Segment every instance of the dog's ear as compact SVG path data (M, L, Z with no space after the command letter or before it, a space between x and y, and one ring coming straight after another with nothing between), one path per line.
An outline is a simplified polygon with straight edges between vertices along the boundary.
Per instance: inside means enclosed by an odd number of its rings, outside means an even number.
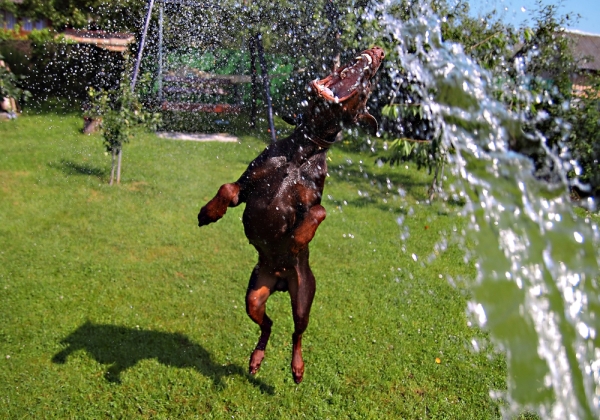
M377 133L378 127L378 123L374 116L373 116L365 109L364 111L357 116L357 121L359 125L367 129L371 130L373 134Z

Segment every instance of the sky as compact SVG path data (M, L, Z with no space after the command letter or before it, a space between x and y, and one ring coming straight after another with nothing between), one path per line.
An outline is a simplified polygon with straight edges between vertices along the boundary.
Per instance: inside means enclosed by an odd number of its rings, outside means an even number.
M569 19L572 23L567 25L568 29L600 35L600 0L543 0L543 4L563 4L559 8L559 14L563 15L568 14L572 14L574 18L577 13L581 16L577 22L575 19ZM470 7L471 13L475 16L494 9L504 10L504 21L513 25L519 26L531 17L531 11L535 9L536 0L466 0Z

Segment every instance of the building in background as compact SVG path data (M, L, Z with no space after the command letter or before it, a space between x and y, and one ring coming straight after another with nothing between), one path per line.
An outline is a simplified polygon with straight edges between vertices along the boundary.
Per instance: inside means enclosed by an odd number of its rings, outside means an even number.
M135 40L133 34L127 33L111 33L100 30L72 29L69 28L59 32L68 40L80 44L90 44L109 51L124 53ZM20 35L25 35L35 30L41 30L47 28L52 28L52 22L46 18L34 20L27 17L18 17L12 12L8 10L0 8L0 29L13 31L18 29ZM9 0L13 3L20 4L24 0Z
M10 11L4 9L0 9L0 28L7 30L14 30L18 28L21 33L28 33L34 30L41 30L51 26L51 22L47 19L41 19L33 20L29 18L21 18L16 16ZM23 2L23 0L10 0L14 3L18 4Z
M573 78L573 89L576 94L582 92L589 84L590 76L600 75L600 35L596 34L592 34L575 31L566 31L563 35L569 39L574 58L578 61L580 73Z

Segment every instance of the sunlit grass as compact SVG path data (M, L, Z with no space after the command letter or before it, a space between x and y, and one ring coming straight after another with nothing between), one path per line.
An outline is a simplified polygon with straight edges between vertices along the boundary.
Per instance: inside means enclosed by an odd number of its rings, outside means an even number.
M246 374L248 356L258 336L258 329L244 314L244 293L257 256L243 234L241 219L243 208L230 209L224 220L199 230L195 214L223 183L235 180L264 145L252 135L242 136L239 144L201 143L163 140L149 134L138 137L125 147L122 186L108 187L110 157L105 155L100 137L80 135L80 117L47 113L0 124L0 402L1 418L291 418L409 418L487 419L499 416L498 404L489 397L490 390L504 389L504 359L487 346L484 334L468 325L465 309L469 297L461 279L475 276L473 263L465 259L457 244L464 222L453 204L425 202L429 176L413 167L378 168L371 157L336 148L332 150L324 203L328 213L311 246L311 264L317 278L317 293L304 343L306 372L303 384L294 385L290 371L292 321L288 295L277 293L269 300L268 311L276 323L265 361L256 378ZM479 340L479 351L474 351L473 340Z

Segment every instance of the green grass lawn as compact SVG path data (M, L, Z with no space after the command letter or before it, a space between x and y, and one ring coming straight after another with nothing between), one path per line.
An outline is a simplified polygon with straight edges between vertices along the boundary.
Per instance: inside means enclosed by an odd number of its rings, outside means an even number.
M469 297L462 280L476 275L472 262L467 262L457 242L466 221L456 215L460 207L451 203L425 203L430 176L412 167L377 167L372 157L334 147L324 201L328 214L311 245L311 263L318 284L309 327L304 337L305 380L295 386L290 371L292 320L288 294L277 293L270 298L267 308L275 324L262 369L255 378L246 374L248 357L258 337L258 329L245 314L244 294L257 255L242 233L242 206L230 210L222 221L199 230L195 215L222 183L234 181L265 145L253 135L242 136L239 144L180 142L142 134L125 147L122 185L109 188L110 157L105 155L100 137L80 135L81 118L75 114L44 113L0 124L0 418L326 418L485 419L499 417L499 404L490 398L490 391L505 389L505 359L486 344L486 334L468 325L465 308Z

